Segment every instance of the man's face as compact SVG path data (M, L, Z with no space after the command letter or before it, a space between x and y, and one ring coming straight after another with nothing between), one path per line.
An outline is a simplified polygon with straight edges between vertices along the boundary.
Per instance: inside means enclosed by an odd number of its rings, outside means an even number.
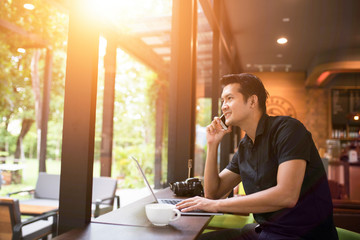
M225 86L223 89L221 97L222 102L222 110L225 116L227 125L240 126L241 122L243 122L247 117L250 112L250 101L245 102L243 94L239 92L240 87L240 83L233 83Z

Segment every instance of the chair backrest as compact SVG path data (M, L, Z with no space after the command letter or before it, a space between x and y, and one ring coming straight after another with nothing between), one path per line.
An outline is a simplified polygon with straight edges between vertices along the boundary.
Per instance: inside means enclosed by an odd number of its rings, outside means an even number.
M55 199L57 200L59 199L60 185L60 175L53 174L49 174L44 172L40 172L38 178L35 189L35 198ZM116 192L117 184L117 180L107 177L94 177L93 180L93 186L92 203L99 199L114 197ZM103 202L109 204L113 204L113 200Z
M49 174L44 172L40 172L38 178L35 189L35 198L55 199L57 200L59 199L60 185L60 175L53 174Z
M13 235L13 228L16 224L21 222L20 215L19 204L17 199L5 198L0 198L0 239L5 239L3 240L12 239Z
M93 178L93 187L92 202L94 202L98 199L113 197L115 196L115 194L117 186L117 181L118 180L107 177L97 177ZM113 204L113 198L112 200L106 201L103 203L112 204Z

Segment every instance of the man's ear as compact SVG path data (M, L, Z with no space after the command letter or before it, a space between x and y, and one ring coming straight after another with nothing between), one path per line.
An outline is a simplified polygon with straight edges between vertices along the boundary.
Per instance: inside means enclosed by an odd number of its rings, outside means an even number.
M249 100L251 105L249 106L254 107L258 104L258 97L255 95L253 95L249 97Z

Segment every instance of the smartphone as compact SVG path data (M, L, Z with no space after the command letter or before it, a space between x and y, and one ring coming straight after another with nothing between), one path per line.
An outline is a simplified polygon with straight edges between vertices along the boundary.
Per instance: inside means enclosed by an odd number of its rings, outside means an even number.
M226 120L224 115L223 113L220 117L220 121L221 119L220 123L224 130L227 130L228 128L228 127L225 122Z

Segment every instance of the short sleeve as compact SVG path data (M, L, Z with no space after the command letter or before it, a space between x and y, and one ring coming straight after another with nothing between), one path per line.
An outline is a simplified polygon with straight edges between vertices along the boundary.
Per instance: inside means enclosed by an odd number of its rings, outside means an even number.
M302 159L308 161L310 160L310 156L312 139L310 134L303 125L302 123L295 119L288 118L281 122L278 127L276 131L273 144L278 161L279 164L289 160L298 159Z
M240 174L239 165L239 163L240 161L238 152L236 152L233 157L231 161L229 163L226 168L231 171L235 173Z

